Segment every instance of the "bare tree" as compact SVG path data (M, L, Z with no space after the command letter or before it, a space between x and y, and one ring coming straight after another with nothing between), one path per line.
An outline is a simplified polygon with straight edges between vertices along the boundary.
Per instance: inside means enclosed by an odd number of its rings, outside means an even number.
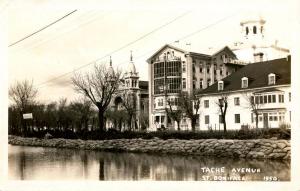
M176 104L173 102L175 101L171 101L169 98L167 101L168 108L167 106L165 109L167 113L167 117L168 115L172 120L176 121L177 125L177 130L180 131L180 122L182 117L182 113L183 114L181 109L177 108L177 109L171 107Z
M225 134L227 132L226 123L226 116L228 105L228 96L227 94L223 94L219 97L218 98L217 102L216 100L216 105L217 105L221 114L221 117L223 124Z
M22 128L22 132L26 134L27 130L26 124L24 119L22 115L27 112L28 112L30 106L35 104L35 99L37 95L38 92L36 88L34 88L33 83L33 81L29 82L28 80L25 80L21 82L16 82L14 85L9 88L9 98L16 104L17 108L19 108L21 119Z
M191 123L192 131L195 131L196 122L199 117L200 102L200 98L197 98L196 95L196 91L191 92L193 93L181 92L179 95L179 104L186 116L190 119Z
M115 72L110 64L109 68L104 65L94 65L94 70L90 73L86 73L83 77L83 75L77 73L72 77L72 81L76 91L82 94L91 100L92 103L96 106L98 110L99 126L99 131L104 131L104 122L105 124L104 115L105 111L106 111L114 93L115 93L119 86L120 80L120 72Z
M82 126L84 126L84 131L87 132L88 130L88 124L93 111L92 110L92 105L91 101L90 101L85 98L81 98L83 99L79 99L70 103L69 108L69 109L73 115L72 118L72 120L77 122L80 131L81 129L82 131Z
M252 111L255 116L255 126L257 130L258 128L259 112L260 107L261 109L261 104L259 98L260 97L256 97L251 93L247 93L243 94L243 96L247 102L247 107Z

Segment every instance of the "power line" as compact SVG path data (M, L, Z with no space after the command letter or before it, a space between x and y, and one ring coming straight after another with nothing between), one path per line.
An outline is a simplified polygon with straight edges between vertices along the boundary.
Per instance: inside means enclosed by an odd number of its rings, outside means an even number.
M216 22L210 24L200 29L186 35L181 37L178 39L176 40L182 40L192 36L202 31L207 29L208 28L212 27L230 18L237 14L237 13L233 14L232 14L223 18L220 18L222 19L216 21Z
M135 40L128 43L122 46L111 52L110 52L103 56L97 59L79 67L75 69L74 70L63 74L49 80L37 85L38 86L39 86L43 85L60 78L72 73L90 65L97 62L98 61L103 59L129 46L145 38L153 33L170 24L187 15L190 11L188 11L182 14L162 25L143 35Z
M103 18L106 18L104 17L112 12L109 12L101 15L93 14L95 13L82 15L78 18L81 18L87 16L86 21L81 22L81 23L69 30L62 31L64 32L62 33L57 35L49 38L44 39L38 42L35 42L30 45L26 48L19 51L26 51L40 46L50 41L56 40L61 37L72 32L81 28L84 26L89 24L95 21L95 20L99 20ZM98 17L102 16L101 17L101 18Z
M40 32L53 25L67 17L76 12L78 10L73 10L73 11L67 14L55 21L49 24L34 32L15 42L9 45L8 47L14 46L15 45L23 41Z
M182 40L192 36L207 29L216 25L232 17L237 14L232 14L217 21L204 27L186 35L176 39L181 40ZM49 80L38 85L36 86L43 86L48 83L55 80L63 77L75 71L73 71L61 75ZM81 69L81 68L85 67L102 59L110 55L109 53L108 55L98 59L97 60L82 66L76 69L76 71ZM151 50L146 52L141 55L135 57L135 59L137 59L143 57L152 52L153 52L158 49L153 49ZM129 61L125 60L121 62L118 64L120 65L124 64ZM170 42L168 43L170 44L174 44L174 41Z

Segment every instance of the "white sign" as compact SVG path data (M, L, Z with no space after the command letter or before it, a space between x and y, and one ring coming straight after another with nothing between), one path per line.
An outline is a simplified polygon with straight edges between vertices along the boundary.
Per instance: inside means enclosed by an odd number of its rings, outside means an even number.
M23 119L32 119L33 117L32 113L25 113L27 114L23 114Z

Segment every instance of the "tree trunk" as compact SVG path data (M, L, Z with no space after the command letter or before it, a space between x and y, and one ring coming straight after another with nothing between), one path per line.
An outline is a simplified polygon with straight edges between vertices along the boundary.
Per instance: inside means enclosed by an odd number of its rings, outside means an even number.
M224 126L224 133L228 132L227 131L226 125L226 121L225 116L222 116L223 120L224 124L223 122Z
M177 121L177 130L180 131L180 121Z
M259 114L257 112L256 115L256 120L255 121L256 125L256 129L258 129L258 118Z
M24 118L23 120L23 116L22 112L20 112L21 126L21 132L22 136L25 136L26 132L26 124Z
M98 112L99 126L99 131L102 132L104 131L104 112L100 109L98 107Z
M195 132L195 128L196 120L195 119L191 119L191 123L192 131Z

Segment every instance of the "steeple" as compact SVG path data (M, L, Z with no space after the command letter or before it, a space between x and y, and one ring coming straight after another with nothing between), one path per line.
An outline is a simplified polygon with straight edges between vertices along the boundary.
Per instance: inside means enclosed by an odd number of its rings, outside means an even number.
M110 55L110 67L112 67L112 60Z
M133 62L132 49L130 52L130 62Z

